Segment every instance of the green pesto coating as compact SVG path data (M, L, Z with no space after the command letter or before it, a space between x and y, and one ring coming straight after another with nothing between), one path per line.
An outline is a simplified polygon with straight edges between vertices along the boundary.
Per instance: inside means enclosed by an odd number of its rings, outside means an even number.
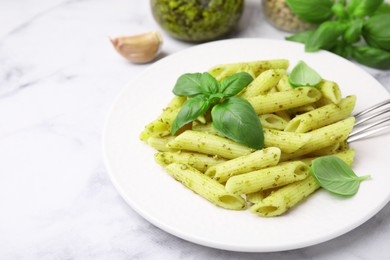
M153 15L156 20L169 34L178 39L193 42L201 42L213 40L222 37L233 29L241 16L243 10L244 0L151 0L151 4Z

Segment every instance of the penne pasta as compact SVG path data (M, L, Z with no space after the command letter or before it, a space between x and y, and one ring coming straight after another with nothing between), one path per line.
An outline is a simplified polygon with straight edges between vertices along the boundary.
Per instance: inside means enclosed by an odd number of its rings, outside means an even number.
M319 184L316 181L310 174L306 179L287 185L270 194L269 196L257 203L253 205L250 209L251 212L256 214L260 216L267 217L277 216L282 214L295 205L300 202L315 191L320 188Z
M264 95L260 95L253 97L247 99L254 109L256 113L260 115L289 109L313 103L321 98L321 92L314 88L303 87L281 92L271 93Z
M155 154L155 159L157 163L164 167L172 163L180 163L189 165L202 172L204 172L211 167L222 163L226 161L226 159L220 158L216 156L207 155L203 154L195 153L183 152L160 152Z
M221 183L225 183L230 177L252 171L267 167L276 165L279 161L280 156L281 152L279 148L271 147L259 150L248 155L242 156L216 165L209 168L205 173L207 175Z
M260 120L261 123L264 128L280 130L284 130L284 129L288 123L288 121L284 118L280 116L273 114L264 114L259 116Z
M263 72L250 83L247 87L240 95L244 98L254 97L254 96L266 94L271 89L276 86L282 76L286 74L286 71L282 69L271 69Z
M178 149L196 152L207 154L220 156L224 158L231 159L246 155L254 151L252 149L223 137L218 136L204 132L200 132L191 130L187 130L178 136L173 140L167 144L168 148Z
M298 157L315 151L335 144L343 141L347 138L351 131L354 125L355 120L353 116L333 124L314 130L310 133L312 137L309 142L296 151L292 153L284 153L281 157L281 161L283 161Z
M300 161L293 161L291 162L287 162L280 165L259 170L235 176L229 178L226 184L226 190L233 194L246 194L251 193L262 190L266 190L272 188L278 187L301 180L305 178L309 175L309 167L304 163Z
M264 143L265 147L279 147L282 152L289 153L296 151L309 142L311 138L311 134L309 133L301 134L303 133L295 133L287 132L271 129L264 129Z
M312 130L317 129L344 119L349 116L352 112L356 102L356 96L348 96L340 101L337 105L332 103L313 110L309 112L299 115L290 120L286 126L284 131L293 132L304 133Z
M248 72L254 78L258 76L263 72L270 69L287 69L289 65L289 61L284 59L277 60L265 60L246 62L227 64L218 65L210 69L209 73L213 76L219 81L236 73L241 72Z
M234 210L241 210L246 208L246 202L242 197L228 193L223 185L207 176L203 174L194 168L186 164L172 163L165 168L168 173L174 178L185 186L204 198L208 200L218 206L224 208Z

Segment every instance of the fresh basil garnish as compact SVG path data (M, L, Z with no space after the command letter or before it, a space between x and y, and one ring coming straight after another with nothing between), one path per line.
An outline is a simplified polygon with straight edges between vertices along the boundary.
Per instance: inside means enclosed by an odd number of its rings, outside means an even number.
M294 88L297 87L307 86L311 87L315 86L319 83L320 83L322 79L320 75L314 70L308 66L305 62L301 61L293 68L288 78L289 82Z
M298 17L307 22L312 23L320 23L325 21L329 19L332 15L332 8L333 2L330 0L309 0L311 1L303 0L286 0L286 2L291 9Z
M359 41L361 36L363 25L363 20L361 19L357 19L350 23L350 24L346 30L345 30L343 38L345 39L345 42L350 44L355 43Z
M208 73L190 73L182 75L178 80L173 91L176 95L184 95L187 93L191 94L190 98L184 103L173 123L171 131L173 135L182 127L202 115L214 104L211 114L214 128L224 136L249 147L257 149L262 149L264 145L264 136L262 127L259 118L250 103L245 100L235 96L254 80L247 72L239 72L219 82Z
M288 40L305 43L305 51L310 52L315 52L321 49L328 50L348 59L353 58L360 63L371 67L385 69L390 67L387 64L387 56L386 52L390 52L390 4L384 2L384 0L340 0L336 1L330 0L316 0L312 1L298 0L286 0L292 11L301 19L313 23L320 23L317 29L301 32L285 38Z
M196 95L201 94L201 82L202 74L200 73L187 73L182 75L178 78L178 79L174 87L173 92L176 96L188 96L190 97Z
M317 181L321 187L333 193L346 196L350 196L356 194L360 186L360 182L371 177L369 176L362 176L360 177L355 174L349 165L339 158L335 156L324 156L316 159L312 161L310 173Z
M367 46L354 46L352 49L352 57L357 61L362 64L375 68L382 69L390 69L390 52L376 48L371 47Z
M314 52L323 49L329 50L334 46L337 40L343 33L346 29L348 25L346 23L337 21L328 21L321 24L309 37L306 42L305 49L308 52Z
M379 48L383 50L390 51L390 13L386 13L388 14L383 14L374 16L365 21L363 28L363 36L367 43L372 47Z
M298 33L297 34L286 37L286 40L298 42L305 44L307 42L311 35L314 31L312 30L307 30L309 31L305 31Z
M212 116L214 129L225 136L235 141L255 149L262 149L264 144L264 139L263 130L259 119L253 108L248 101L238 97L232 97L225 100L220 104L214 106L211 112Z
M383 4L384 0L351 0L349 4L348 9L349 12L352 16L362 18L368 15L371 15Z
M220 86L220 93L222 93L224 98L225 97L230 97L236 95L240 92L253 81L253 80L252 76L245 72L241 72L232 75L228 77L221 81Z
M211 105L211 104L206 96L202 95L199 95L189 99L183 104L172 125L172 134L174 134L182 127L188 123L193 121L194 120L198 117L202 115L208 110Z

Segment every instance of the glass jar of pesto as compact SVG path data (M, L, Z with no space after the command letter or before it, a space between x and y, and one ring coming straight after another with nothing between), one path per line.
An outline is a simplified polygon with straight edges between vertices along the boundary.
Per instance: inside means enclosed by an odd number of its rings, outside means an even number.
M234 29L243 12L244 0L151 0L151 6L153 15L155 19L160 25L164 29L172 36L180 40L192 42L202 42L214 40L220 38L229 32Z
M289 32L299 32L314 28L316 27L316 25L310 24L302 20L295 15L285 1L286 0L262 0L263 11L266 17L267 21L275 27L281 30Z

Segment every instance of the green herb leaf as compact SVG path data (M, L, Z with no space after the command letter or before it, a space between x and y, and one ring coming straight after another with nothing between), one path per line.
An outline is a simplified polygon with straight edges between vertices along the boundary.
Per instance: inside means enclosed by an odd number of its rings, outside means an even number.
M331 9L333 4L331 0L309 0L311 1L303 0L286 0L286 2L291 9L298 17L307 22L312 23L320 23L325 21L331 18L333 14Z
M337 17L342 18L346 18L348 17L348 13L345 7L345 4L340 2L336 2L332 7L332 11Z
M202 74L200 73L187 73L182 75L178 78L178 79L174 87L173 92L176 96L192 96L197 95L202 93L201 90L201 82Z
M352 49L351 45L346 43L346 42L342 40L338 40L336 44L333 48L330 49L330 51L336 54L345 58L350 58L352 50L350 49Z
M365 21L363 29L363 36L367 43L372 47L374 47L389 51L390 51L390 13L384 14L373 16L366 21Z
M200 84L201 82L200 89L203 94L209 94L207 95L218 93L219 89L219 84L217 80L210 74L207 72L206 72L202 74Z
M316 159L312 161L311 171L310 171L312 175L317 181L321 187L333 193L346 196L350 196L356 194L360 186L360 182L371 177L367 176L358 177L353 171L349 165L339 158L335 156L324 156Z
M298 42L303 43L305 44L311 35L314 31L312 30L307 30L309 31L304 31L287 37L285 38L286 40Z
M308 86L312 87L315 86L319 83L320 83L322 79L320 75L314 70L308 66L305 62L301 61L293 68L293 69L288 78L290 84L294 87Z
M223 94L224 97L230 97L235 95L242 91L242 90L250 84L253 80L252 76L248 73L244 72L240 72L232 75L228 77L221 81L220 86L220 88L219 92Z
M361 34L363 26L363 20L361 19L355 19L346 30L344 33L344 38L345 42L350 44L358 42L360 39Z
M259 118L253 108L248 101L238 97L230 97L212 108L211 115L212 113L213 126L219 133L239 143L255 149L262 149L264 145L264 136L262 127Z
M390 4L388 3L383 3L375 12L373 15L378 15L383 14L390 13Z
M194 120L198 117L202 115L208 110L211 105L211 104L206 96L202 95L199 95L189 99L183 104L172 125L172 127L171 131L173 135L182 127L186 124Z
M362 18L366 16L370 16L371 15L383 4L384 0L352 0L349 2L348 9L349 13L353 15L351 16Z
M357 61L360 63L370 67L381 69L390 69L390 52L376 48L367 46L354 46L352 49L352 57Z
M309 37L306 42L305 49L308 52L314 52L323 49L329 50L334 46L337 40L343 33L346 29L348 25L347 23L339 21L328 21L321 24Z

